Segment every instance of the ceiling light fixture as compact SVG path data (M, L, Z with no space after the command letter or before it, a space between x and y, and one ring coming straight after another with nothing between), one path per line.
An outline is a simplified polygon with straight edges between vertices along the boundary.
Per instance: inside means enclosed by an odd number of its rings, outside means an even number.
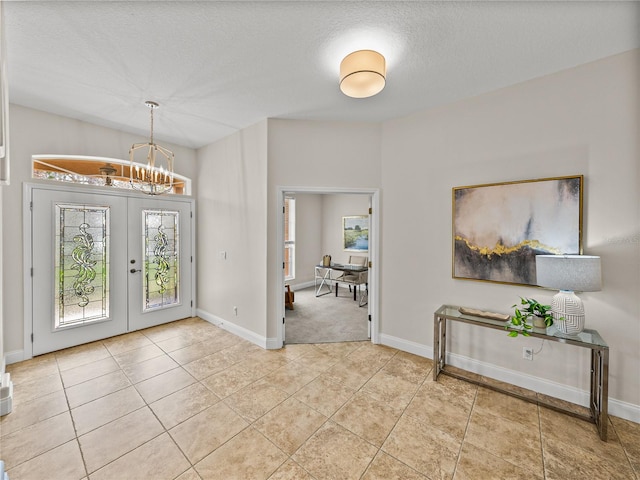
M105 177L105 185L108 186L113 186L112 180L112 176L117 172L117 169L110 163L108 162L99 168L100 173Z
M386 80L386 66L384 56L377 52L372 50L360 50L347 55L342 61L340 65L340 89L346 95L355 98L366 98L377 94L384 88Z
M159 104L152 101L146 101L145 104L150 110L150 139L148 143L133 144L129 152L130 164L130 183L133 188L141 191L150 195L157 195L169 192L173 189L174 172L173 170L174 154L170 150L154 143L153 136L153 113L155 109L159 108ZM142 163L135 162L135 152L141 149L146 149L146 162Z

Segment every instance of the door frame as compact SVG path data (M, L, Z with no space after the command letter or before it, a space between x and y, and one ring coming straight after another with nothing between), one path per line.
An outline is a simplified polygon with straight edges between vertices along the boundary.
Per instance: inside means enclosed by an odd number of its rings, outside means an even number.
M282 287L285 283L284 276L284 269L278 267L284 263L284 248L280 248L284 245L284 218L283 214L285 194L363 194L371 196L371 209L369 231L369 260L372 266L368 278L369 282L368 305L371 318L371 343L380 344L379 331L379 288L380 270L379 265L380 225L380 190L376 188L313 187L293 186L277 186L276 191L277 225L276 223L277 237L276 267L277 275L276 280L277 290L276 309L278 319L285 319L285 306L282 300ZM276 344L274 348L281 348L284 344L284 334L283 321L277 320Z
M103 195L124 197L145 198L146 195L135 191L101 186L87 186L78 184L57 182L55 184L45 180L41 181L35 181L23 183L23 280L23 360L33 359L33 345L32 341L33 329L33 312L32 257L33 252L32 219L32 191L36 189L65 192L70 191L99 196ZM191 236L191 280L192 284L191 301L191 316L196 316L196 277L196 267L197 263L195 246L196 238L195 224L196 212L196 205L195 200L192 196L182 195L171 195L167 198L177 198L191 204L192 216L190 220Z

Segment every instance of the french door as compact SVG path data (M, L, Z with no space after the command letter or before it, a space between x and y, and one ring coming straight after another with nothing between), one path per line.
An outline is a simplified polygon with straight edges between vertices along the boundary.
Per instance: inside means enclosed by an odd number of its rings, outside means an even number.
M129 253L128 270L128 283L129 287L128 306L129 330L136 330L190 316L192 315L191 252L191 203L147 197L142 199L128 198L128 244L127 249Z
M193 311L192 292L191 214L192 203L191 199L123 196L100 192L65 191L38 187L31 189L32 340L33 356L191 316Z

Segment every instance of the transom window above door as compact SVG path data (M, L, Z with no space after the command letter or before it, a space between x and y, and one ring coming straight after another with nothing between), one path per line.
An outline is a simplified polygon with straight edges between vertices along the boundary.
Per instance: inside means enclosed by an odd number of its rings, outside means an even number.
M33 155L32 160L32 178L87 185L104 186L126 189L131 189L130 178L130 161L125 160L101 157L73 156L67 155ZM181 195L191 195L191 179L174 173L173 189L170 193ZM141 168L146 166L141 164Z

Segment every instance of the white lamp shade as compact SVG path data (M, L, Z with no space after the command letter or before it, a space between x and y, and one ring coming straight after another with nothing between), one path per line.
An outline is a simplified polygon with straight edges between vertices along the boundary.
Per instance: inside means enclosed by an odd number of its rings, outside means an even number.
M340 65L340 89L346 95L355 98L365 98L375 95L381 91L385 85L386 69L385 58L380 53L370 50L359 50L348 55L343 59Z
M537 285L544 287L562 290L585 292L597 291L601 290L601 265L599 256L575 255L536 255L536 267Z

